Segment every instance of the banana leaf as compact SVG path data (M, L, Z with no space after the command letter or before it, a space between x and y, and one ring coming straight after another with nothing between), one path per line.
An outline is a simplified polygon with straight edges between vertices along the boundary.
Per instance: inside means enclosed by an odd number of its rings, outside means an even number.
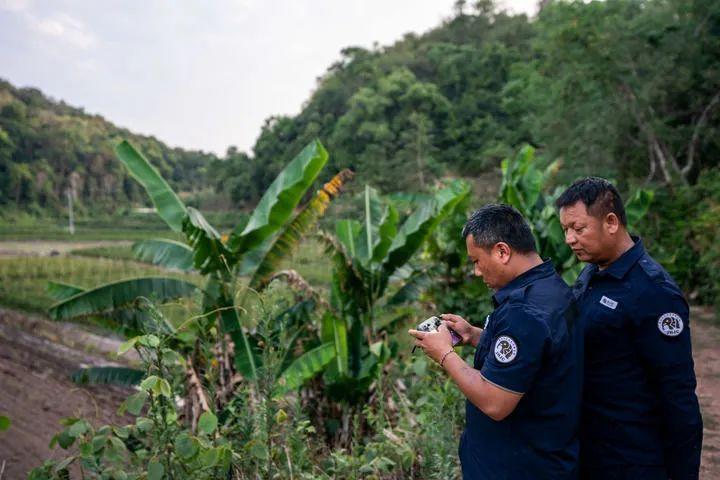
M447 187L443 188L436 193L431 201L423 203L419 208L410 215L400 228L394 239L383 264L383 269L386 277L390 276L397 268L405 264L419 248L436 225L453 210L456 205L470 193L469 185L463 181L457 180L450 183Z
M187 207L187 215L183 223L183 231L188 239L193 251L193 264L201 273L206 274L215 271L223 271L229 273L231 268L236 262L236 257L223 243L220 234L209 223L199 211L191 207Z
M413 273L405 282L401 288L387 301L387 305L400 305L406 303L417 301L424 290L432 284L432 277L427 271L419 271Z
M164 239L151 239L137 242L133 244L132 249L134 256L141 261L166 268L185 271L189 271L193 269L193 250L185 244L177 241Z
M317 224L318 220L323 216L331 201L339 195L341 187L353 176L352 172L346 169L336 175L319 190L313 198L290 223L285 226L282 232L271 244L258 264L254 267L254 272L249 284L251 288L258 289L264 287L272 274L278 268L280 263L292 253L305 235L309 233Z
M76 371L71 374L71 378L75 383L83 385L88 385L109 384L130 386L139 384L145 375L145 371L124 367L92 367L88 368L83 368Z
M124 140L115 147L115 151L119 159L128 169L133 177L144 187L157 211L158 215L162 218L173 231L180 232L182 228L182 224L186 214L186 207L153 165L128 142Z
M325 343L299 356L288 368L284 370L279 379L274 394L278 396L300 387L303 383L324 370L327 365L335 358L335 345L332 343Z
M313 183L328 160L328 153L318 140L314 140L293 160L284 168L268 188L258 204L244 228L241 232L235 231L230 240L230 247L234 252L238 253L253 249L278 231L292 215L296 207L308 189Z
M376 190L366 185L364 197L365 215L362 229L357 240L357 256L366 267L373 261L378 262L384 258L397 232L398 213L394 206L383 204Z
M335 225L336 227L336 237L345 248L348 253L351 257L356 257L357 253L357 249L356 240L362 228L359 222L355 220L346 219L344 220L338 220Z
M628 227L633 227L646 215L654 198L654 190L638 189L626 203L625 207Z
M198 291L198 287L190 282L174 278L164 277L146 277L124 280L105 284L79 293L57 303L50 307L49 312L50 317L55 320L65 320L73 318L105 313L128 307L139 297L148 297L153 300L162 301L188 296Z
M335 351L335 360L330 366L328 373L331 378L346 376L348 372L348 355L347 332L347 326L344 318L335 316L332 312L326 311L322 318L321 329L321 338L323 342L330 342L334 345Z
M73 296L86 290L77 286L61 282L49 281L47 284L47 291L50 297L57 301L63 300Z

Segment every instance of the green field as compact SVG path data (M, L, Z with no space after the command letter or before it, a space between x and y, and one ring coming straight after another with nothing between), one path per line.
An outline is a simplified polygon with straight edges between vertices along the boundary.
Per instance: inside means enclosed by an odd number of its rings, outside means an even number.
M121 279L151 275L164 275L200 281L200 276L189 275L171 272L155 267L131 261L99 258L84 258L67 256L49 257L27 257L0 257L0 305L29 311L44 312L54 302L47 292L47 281L58 281L86 288Z
M59 281L83 287L91 287L116 280L147 275L166 275L188 278L199 283L202 278L198 275L187 275L134 261L130 245L120 245L74 250L67 256L44 257L34 256L0 257L0 305L28 311L43 312L54 302L47 292L47 281ZM284 261L281 269L295 269L313 286L323 288L329 284L331 275L331 264L324 254L322 245L318 242L310 240L302 244L292 256Z

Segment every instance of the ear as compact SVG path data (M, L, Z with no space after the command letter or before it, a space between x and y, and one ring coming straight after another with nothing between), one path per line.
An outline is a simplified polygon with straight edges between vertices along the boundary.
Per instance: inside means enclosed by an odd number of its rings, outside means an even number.
M512 255L512 250L508 244L504 242L498 242L494 247L494 253L496 257L501 263L505 265L509 262Z
M620 221L617 215L611 212L605 216L604 225L606 229L611 235L617 233L621 225Z

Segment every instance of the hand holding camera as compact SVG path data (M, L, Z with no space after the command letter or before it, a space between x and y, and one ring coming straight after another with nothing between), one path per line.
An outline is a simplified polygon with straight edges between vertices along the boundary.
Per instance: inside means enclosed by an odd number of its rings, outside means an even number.
M482 329L471 325L471 324L459 315L451 314L443 314L439 316L441 320L445 321L449 329L462 338L462 344L467 344L477 346L482 333Z
M462 338L446 326L440 318L435 315L422 322L416 329L409 330L409 333L416 338L413 353L418 345L423 349L425 354L437 362L441 364L442 358L452 351L454 346L462 341Z

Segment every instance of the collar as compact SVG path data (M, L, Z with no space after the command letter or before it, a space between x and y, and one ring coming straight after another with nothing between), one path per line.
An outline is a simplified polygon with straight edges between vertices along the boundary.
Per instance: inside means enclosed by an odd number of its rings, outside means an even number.
M545 260L544 262L522 273L496 292L492 297L495 307L497 307L508 299L512 293L527 286L537 280L546 277L555 273L553 265L550 260Z
M633 246L623 254L608 267L605 270L601 271L594 265L594 274L609 275L617 279L622 279L639 259L646 253L641 239L636 236L631 236L632 240L635 242Z

